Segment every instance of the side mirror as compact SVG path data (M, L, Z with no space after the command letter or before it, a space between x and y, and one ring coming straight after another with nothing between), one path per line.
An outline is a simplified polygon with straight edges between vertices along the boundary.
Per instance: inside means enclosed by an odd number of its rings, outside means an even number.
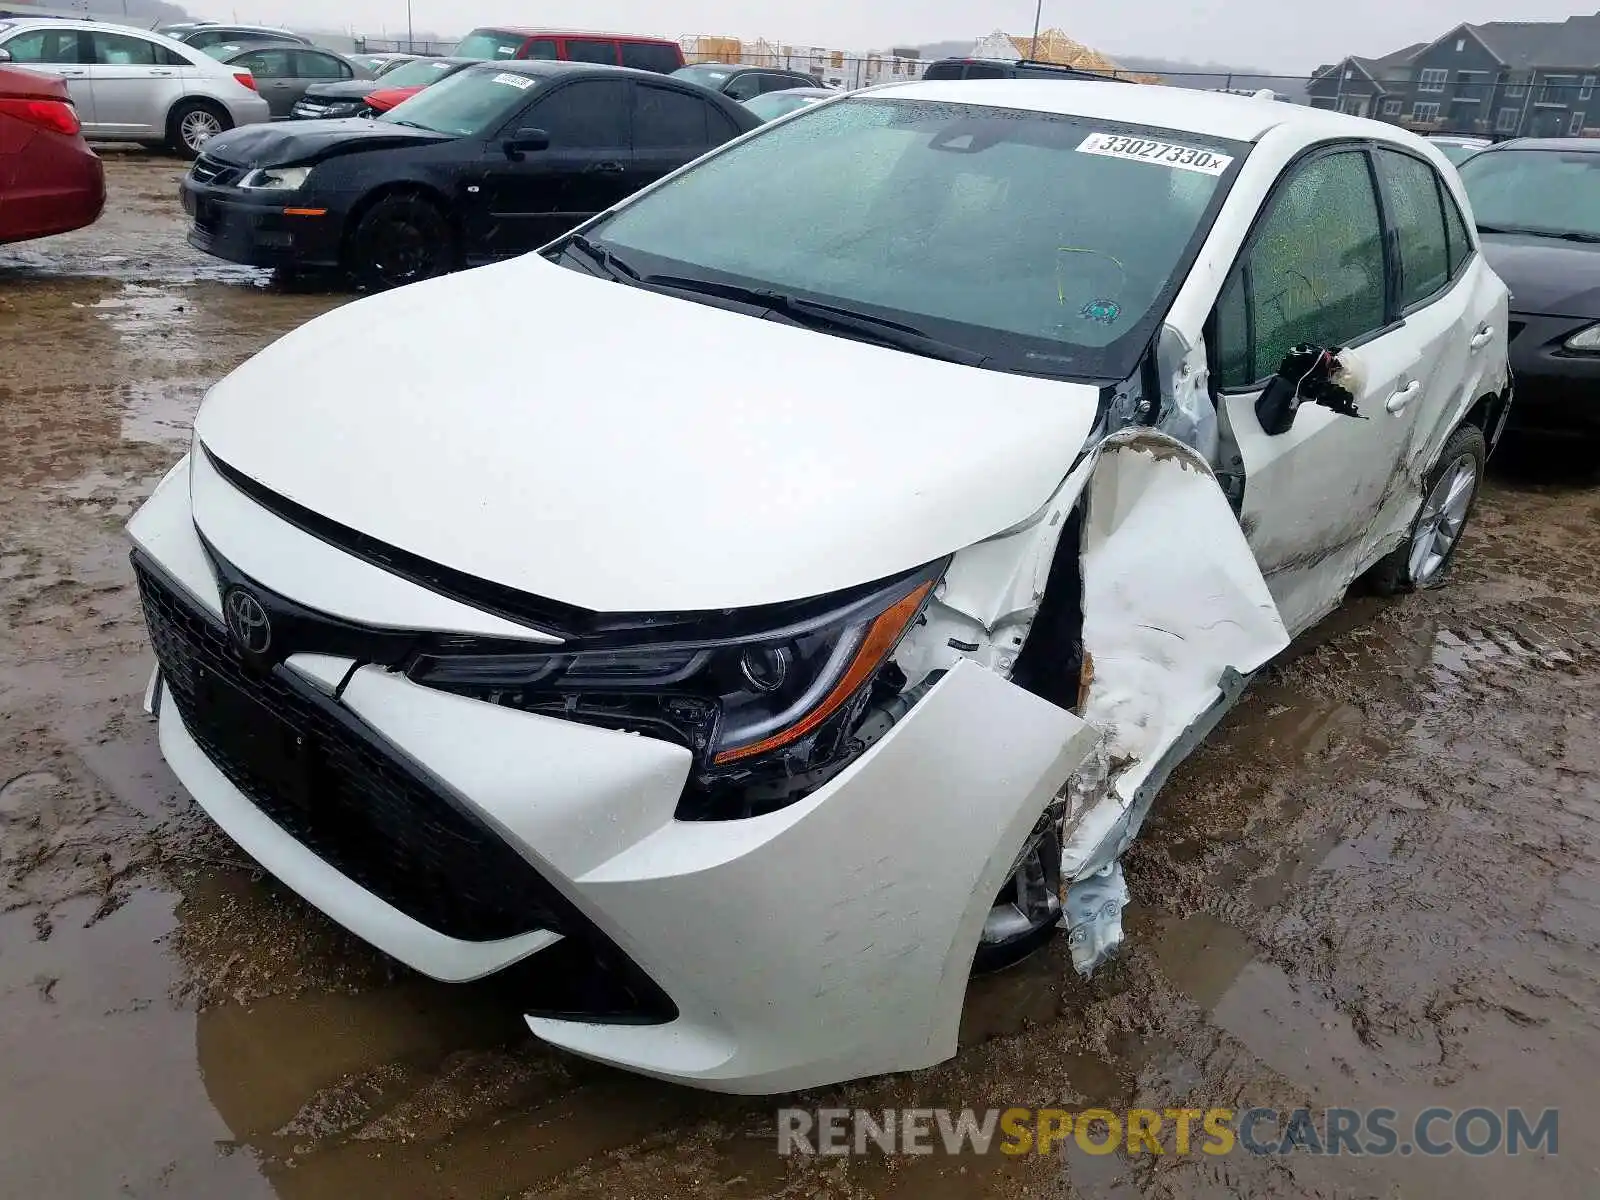
M1264 432L1271 437L1287 433L1293 424L1301 403L1315 403L1341 415L1361 419L1356 400L1358 385L1347 363L1341 360L1342 350L1302 344L1290 350L1256 402L1255 411Z
M13 57L10 51L0 47L0 64L5 64L13 61Z
M519 128L503 145L508 156L515 160L520 159L523 154L544 151L550 147L550 137L546 130L536 128Z

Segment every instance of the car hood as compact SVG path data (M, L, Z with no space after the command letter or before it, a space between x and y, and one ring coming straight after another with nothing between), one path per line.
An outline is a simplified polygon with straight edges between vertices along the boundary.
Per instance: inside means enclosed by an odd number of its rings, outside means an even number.
M379 87L379 81L370 80L346 80L312 85L305 92L306 97L318 100L361 100Z
M817 596L915 567L1029 520L1060 485L1096 420L1099 388L959 366L814 332L588 276L532 255L358 301L312 321L275 343L212 388L195 421L200 443L215 457L268 489L346 527L434 562L528 593L600 611L673 611L740 607Z
M331 120L309 120L244 126L217 136L207 143L204 154L209 158L232 165L255 168L307 163L348 153L452 140L450 136L382 121L352 118Z
M1571 242L1517 234L1480 234L1485 258L1511 291L1511 311L1532 314L1600 319L1600 244Z

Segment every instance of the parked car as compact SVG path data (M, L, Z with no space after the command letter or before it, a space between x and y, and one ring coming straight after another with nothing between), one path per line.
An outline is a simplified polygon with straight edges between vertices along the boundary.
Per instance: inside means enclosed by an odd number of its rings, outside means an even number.
M386 113L437 82L481 61L457 57L447 57L420 61L414 68L394 73L390 78L383 80L367 94L361 115L371 116Z
M375 83L369 70L333 52L318 48L268 44L243 45L223 44L207 50L227 65L250 72L260 93L268 101L273 119L288 119L311 87L326 84Z
M100 217L105 201L104 166L82 137L81 126L65 83L58 78L12 67L0 67L0 244L45 237L92 225Z
M1511 288L1510 357L1518 394L1510 426L1521 433L1600 437L1600 143L1590 138L1511 140L1481 151L1459 167L1476 216L1484 254Z
M211 137L230 128L268 121L271 113L248 71L229 67L188 45L149 31L88 21L55 19L0 22L0 64L10 63L64 79L85 133L91 139L163 145L182 156L192 158Z
M184 204L194 221L188 240L202 250L231 261L293 270L344 269L362 286L378 290L534 249L710 149L759 125L758 119L733 101L663 77L623 69L551 62L476 63L427 89L376 120L302 122L244 131L216 140L182 183Z
M418 58L386 73L382 78L317 84L308 88L303 98L294 107L290 115L298 119L325 119L368 116L387 111L425 88L479 61L459 58Z
M1492 144L1489 139L1476 137L1452 135L1429 135L1428 139L1453 164L1457 166L1476 153Z
M1129 83L1133 81L1100 72L1083 70L1059 64L1025 59L1013 60L999 60L968 57L955 57L935 61L927 67L922 77L925 81L968 79L1029 78Z
M454 55L489 61L507 61L519 59L552 60L617 65L664 74L670 73L685 65L681 45L670 39L619 34L550 30L521 27L486 27L475 30L459 43Z
M363 66L377 78L408 62L414 61L424 56L419 54L409 53L385 52L370 54L353 54L348 56L351 60Z
M273 42L309 46L313 44L310 39L284 28L260 25L202 22L198 23L184 23L163 27L162 32L199 50L206 50L214 46L231 43L254 43Z
M765 122L824 101L840 94L830 89L808 87L769 92L751 98L743 102L744 106Z
M930 1065L953 1054L969 969L1035 948L1064 918L1073 965L1088 973L1117 945L1127 892L1118 863L1169 772L1235 703L1251 674L1332 609L1363 571L1395 590L1444 582L1507 396L1506 289L1480 255L1459 178L1434 148L1400 128L1303 106L1195 91L1021 82L888 84L817 106L725 146L531 256L363 300L312 320L214 386L198 413L194 448L133 520L134 561L159 668L148 693L166 759L193 797L251 856L334 919L427 975L465 981L515 966L533 1032L576 1053L673 1081L767 1094ZM484 78L467 72L410 102L436 112ZM687 362L747 373L747 387L713 386ZM503 126L555 125L535 109Z
M811 75L791 70L763 67L749 67L717 63L699 63L683 67L672 73L673 77L683 79L728 96L743 103L761 94L802 88L821 89L821 81Z

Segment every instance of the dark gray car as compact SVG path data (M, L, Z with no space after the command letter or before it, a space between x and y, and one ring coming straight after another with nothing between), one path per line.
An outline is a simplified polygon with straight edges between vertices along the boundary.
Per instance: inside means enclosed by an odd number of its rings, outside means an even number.
M319 48L282 44L217 45L208 51L225 63L252 72L260 95L268 101L273 119L286 119L311 86L350 80L369 80L374 77L368 69L334 52Z
M672 71L672 77L690 82L727 96L742 103L764 93L801 88L821 88L821 81L810 75L795 70L772 67L752 67L720 63L697 63Z

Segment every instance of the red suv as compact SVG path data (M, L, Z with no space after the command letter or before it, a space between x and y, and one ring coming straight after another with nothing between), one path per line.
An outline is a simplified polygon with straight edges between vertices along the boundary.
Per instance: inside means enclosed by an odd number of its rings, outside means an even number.
M103 164L82 137L80 122L65 85L59 78L0 65L0 244L47 236L93 224L101 214L105 198Z
M669 39L617 34L546 30L517 27L485 27L473 31L456 47L455 56L490 61L504 61L516 59L547 59L622 66L668 74L686 65L681 46Z

